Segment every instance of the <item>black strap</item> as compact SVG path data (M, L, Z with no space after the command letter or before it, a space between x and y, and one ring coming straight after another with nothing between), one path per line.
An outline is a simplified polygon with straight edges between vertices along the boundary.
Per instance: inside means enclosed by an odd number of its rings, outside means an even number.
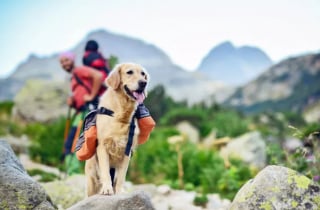
M90 88L86 85L84 84L82 80L81 80L77 74L73 73L74 78L76 79L77 83L84 87L88 92L89 94L91 92Z
M101 107L97 110L97 114L101 114L108 115L113 117L114 112L113 111L108 109L104 107Z
M133 139L135 127L134 119L133 117L130 125L130 127L129 132L127 145L126 146L125 155L129 156L130 154L133 142Z

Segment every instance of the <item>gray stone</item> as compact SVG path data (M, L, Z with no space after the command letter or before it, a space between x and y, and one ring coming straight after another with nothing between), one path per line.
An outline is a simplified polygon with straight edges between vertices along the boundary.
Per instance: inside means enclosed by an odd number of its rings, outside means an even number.
M23 88L19 91L14 100L15 104L13 111L13 116L18 119L21 119L28 122L48 122L56 119L62 116L67 114L67 106L66 101L68 93L69 88L67 83L63 82L58 82L42 80L37 80L28 80Z
M304 209L313 210L319 210L320 206L320 186L308 178L289 168L278 166L268 166L257 174L255 178L247 182L237 193L231 205L230 210L254 210L259 209L272 210L285 209L306 210Z
M22 165L17 158L14 153L10 146L6 141L0 140L0 209L8 209L12 210L25 209L34 209L38 210L43 209L49 210L55 208L51 201L50 197L46 193L43 187L31 178L24 169Z
M85 209L104 210L154 210L154 208L149 197L146 193L140 192L134 192L133 194L125 195L116 195L112 196L100 195L95 195L88 198L84 200L69 208L67 209L70 210L83 210Z
M259 132L255 131L253 132L247 133L241 136L230 141L226 146L221 149L220 154L224 159L232 158L232 157L241 159L242 160L250 165L250 166L255 167L259 169L264 167L266 164L266 145Z
M198 129L191 124L190 122L186 121L181 121L183 122L179 122L176 126L177 129L182 135L186 136L189 141L196 144L197 143L199 143L200 139L200 135Z
M50 196L52 200L55 204L59 204L63 209L66 209L79 202L85 198L85 186L86 180L84 175L76 174L78 175L75 175L69 176L64 179L46 183L42 183L42 185Z

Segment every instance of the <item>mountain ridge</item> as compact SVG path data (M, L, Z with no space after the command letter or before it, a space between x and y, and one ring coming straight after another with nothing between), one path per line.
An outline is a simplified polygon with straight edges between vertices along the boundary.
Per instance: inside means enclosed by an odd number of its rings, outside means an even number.
M225 105L231 106L248 113L266 111L268 110L273 111L287 111L302 112L308 107L320 100L320 53L306 55L288 58L272 66L254 80L239 88L225 101Z
M194 103L204 99L209 95L213 94L224 87L220 83L216 83L204 77L195 76L194 72L189 72L174 64L168 56L160 49L154 45L147 43L142 40L116 34L103 30L92 31L70 50L76 54L76 63L81 65L81 59L85 45L88 40L95 39L99 44L101 52L107 57L114 55L118 57L120 62L134 62L143 65L149 72L151 76L150 88L160 84L165 86L168 95L178 101L186 100L189 103ZM29 56L28 59L18 65L14 72L7 78L0 81L0 88L8 88L5 93L1 92L0 96L0 100L13 99L16 93L24 84L26 80L30 79L39 78L49 80L63 80L67 81L68 75L61 69L58 59L58 53L55 53L50 56L41 57L33 55Z
M211 49L209 53L203 58L202 62L201 62L196 70L203 73L212 79L225 82L227 84L233 86L237 86L242 85L260 74L264 70L272 64L271 59L267 55L267 54L260 49L256 47L244 45L246 46L236 47L229 41L225 41Z

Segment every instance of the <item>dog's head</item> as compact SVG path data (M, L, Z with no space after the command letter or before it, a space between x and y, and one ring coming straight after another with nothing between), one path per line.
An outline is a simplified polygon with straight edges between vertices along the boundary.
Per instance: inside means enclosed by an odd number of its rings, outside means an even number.
M142 103L147 94L146 90L149 79L149 76L146 70L141 65L132 63L124 63L122 64L118 64L112 71L106 80L106 85L110 88L123 91L127 96L133 100L137 101L140 103Z

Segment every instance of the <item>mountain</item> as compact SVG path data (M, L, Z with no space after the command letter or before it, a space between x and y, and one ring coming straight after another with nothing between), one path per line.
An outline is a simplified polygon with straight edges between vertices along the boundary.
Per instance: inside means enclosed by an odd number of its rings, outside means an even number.
M318 54L311 54L289 58L277 64L272 66L256 79L243 86L236 90L234 94L225 101L225 104L231 106L236 107L241 110L247 112L259 112L268 110L273 111L291 111L302 112L307 108L312 106L320 100L320 53Z
M190 103L194 103L213 95L217 92L221 92L221 90L224 86L219 83L215 83L198 73L189 72L172 63L169 57L161 50L155 46L141 40L113 33L103 30L98 30L90 33L72 49L69 49L77 55L76 63L81 65L81 60L86 42L91 39L96 40L99 44L100 51L107 57L114 55L118 57L120 62L133 62L141 64L147 69L151 76L150 88L160 84L164 86L169 95L178 101L185 100ZM20 88L25 84L26 80L33 78L39 78L49 80L67 80L68 76L62 69L59 64L58 57L58 53L44 57L33 55L29 56L24 62L17 66L14 72L8 78L0 80L0 86L1 90L7 90L0 92L0 100L8 100L12 99ZM226 97L219 95L220 99Z
M255 47L244 46L238 48L234 47L232 43L228 42L225 42L213 48L205 57L202 61L197 69L199 72L203 73L212 79L217 81L221 81L229 85L236 86L242 85L248 82L253 79L269 66L271 66L272 62L270 58L261 50Z

